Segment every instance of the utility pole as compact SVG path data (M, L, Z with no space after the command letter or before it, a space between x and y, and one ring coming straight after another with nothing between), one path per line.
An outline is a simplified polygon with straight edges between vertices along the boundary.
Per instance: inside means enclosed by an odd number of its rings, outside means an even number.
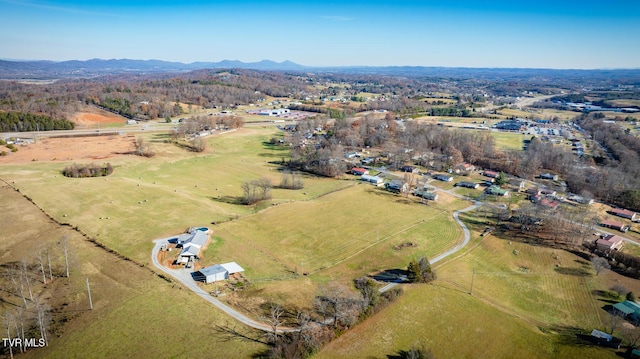
M473 269L472 272L472 277L471 284L470 293L468 294L472 295L474 280L475 273L475 269Z
M91 294L90 290L90 286L88 277L87 276L86 281L87 286L89 301L91 311L93 308Z

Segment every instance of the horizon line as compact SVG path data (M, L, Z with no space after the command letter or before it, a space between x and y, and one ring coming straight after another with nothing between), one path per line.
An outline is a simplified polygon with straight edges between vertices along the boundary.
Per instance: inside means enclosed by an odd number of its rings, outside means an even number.
M205 63L238 62L244 64L254 64L262 62L271 62L277 64L284 64L289 63L298 66L311 69L344 68L385 68L394 67L399 68L403 67L424 68L440 68L463 69L505 69L531 70L586 71L605 71L628 70L640 70L640 67L612 67L590 68L574 68L568 67L564 68L542 67L492 66L457 66L435 65L305 65L294 62L290 60L277 61L266 59L248 62L236 59L225 59L218 61L203 61L199 60L190 62L175 61L156 59L112 58L92 58L83 60L75 59L60 60L38 59L26 59L0 58L0 61L15 62L43 62L60 63L76 61L80 62L99 61L155 61L178 64L189 65Z

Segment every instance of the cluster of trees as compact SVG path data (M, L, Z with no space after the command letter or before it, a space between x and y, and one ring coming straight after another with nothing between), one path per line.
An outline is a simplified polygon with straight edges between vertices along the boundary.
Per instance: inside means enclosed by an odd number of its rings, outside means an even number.
M36 131L65 130L70 130L74 128L74 124L66 119L61 119L57 120L45 115L41 115L18 112L0 112L0 132L19 132Z
M113 173L113 168L111 164L107 163L101 166L94 164L79 165L75 163L73 165L65 167L62 172L64 176L69 177L75 178L94 177L107 176Z
M407 271L407 277L409 281L416 283L427 283L433 281L436 277L435 273L432 269L431 264L425 256L423 256L418 260L413 260L409 263Z
M300 174L294 171L285 171L282 176L282 179L280 183L279 187L285 189L302 189L304 186L304 182Z
M293 319L299 331L288 333L277 333L277 329L285 324L286 313L279 305L271 304L268 316L263 317L263 322L270 325L272 329L268 336L271 346L265 356L269 358L305 358L317 351L321 346L329 342L336 337L338 333L344 332L369 316L374 314L395 300L401 293L400 289L393 289L384 293L379 292L376 283L370 278L362 277L354 280L355 292L344 286L335 283L331 283L320 288L315 300L314 310L322 319L315 322L308 314L298 311Z
M612 251L605 253L598 250L594 243L588 242L584 242L584 246L593 252L600 260L605 262L606 264L605 268L610 268L631 277L640 278L640 257L631 254L618 251Z
M257 180L250 181L246 181L242 183L243 196L241 198L241 203L246 205L250 205L264 200L271 199L271 188L273 187L271 182L268 178L264 178L264 177Z
M148 157L152 157L156 154L152 146L149 142L145 141L143 137L137 137L135 143L135 153L139 156Z
M177 127L177 135L187 137L193 136L203 131L208 131L217 128L233 129L240 128L244 125L244 121L242 117L235 115L220 116L198 115L184 119Z

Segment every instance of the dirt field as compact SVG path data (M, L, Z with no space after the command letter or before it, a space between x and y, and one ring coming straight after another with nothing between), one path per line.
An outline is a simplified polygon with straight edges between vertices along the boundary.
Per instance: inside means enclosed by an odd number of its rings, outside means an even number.
M126 119L122 117L104 110L98 109L91 109L86 112L79 112L74 115L70 120L76 124L76 128L81 129L94 128L100 125L119 124L126 124Z
M45 138L41 139L36 143L23 146L18 146L18 152L13 152L6 156L0 156L0 164L13 164L37 161L58 161L81 160L98 160L120 156L124 156L135 149L134 143L135 139L133 136L125 136L111 135L109 136L77 137L75 138Z

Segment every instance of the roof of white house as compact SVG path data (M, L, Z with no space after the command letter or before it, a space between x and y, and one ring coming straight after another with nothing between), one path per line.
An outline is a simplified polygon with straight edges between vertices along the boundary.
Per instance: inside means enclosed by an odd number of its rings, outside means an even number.
M184 246L180 254L180 256L197 256L199 255L200 247L196 245L186 245L188 246Z
M186 242L192 245L196 245L200 247L204 246L207 242L208 238L208 236L204 231L196 230L191 238L192 239L187 240Z
M244 269L236 263L234 262L229 262L227 263L221 264L220 266L227 270L229 273L230 274L241 272L244 272Z

